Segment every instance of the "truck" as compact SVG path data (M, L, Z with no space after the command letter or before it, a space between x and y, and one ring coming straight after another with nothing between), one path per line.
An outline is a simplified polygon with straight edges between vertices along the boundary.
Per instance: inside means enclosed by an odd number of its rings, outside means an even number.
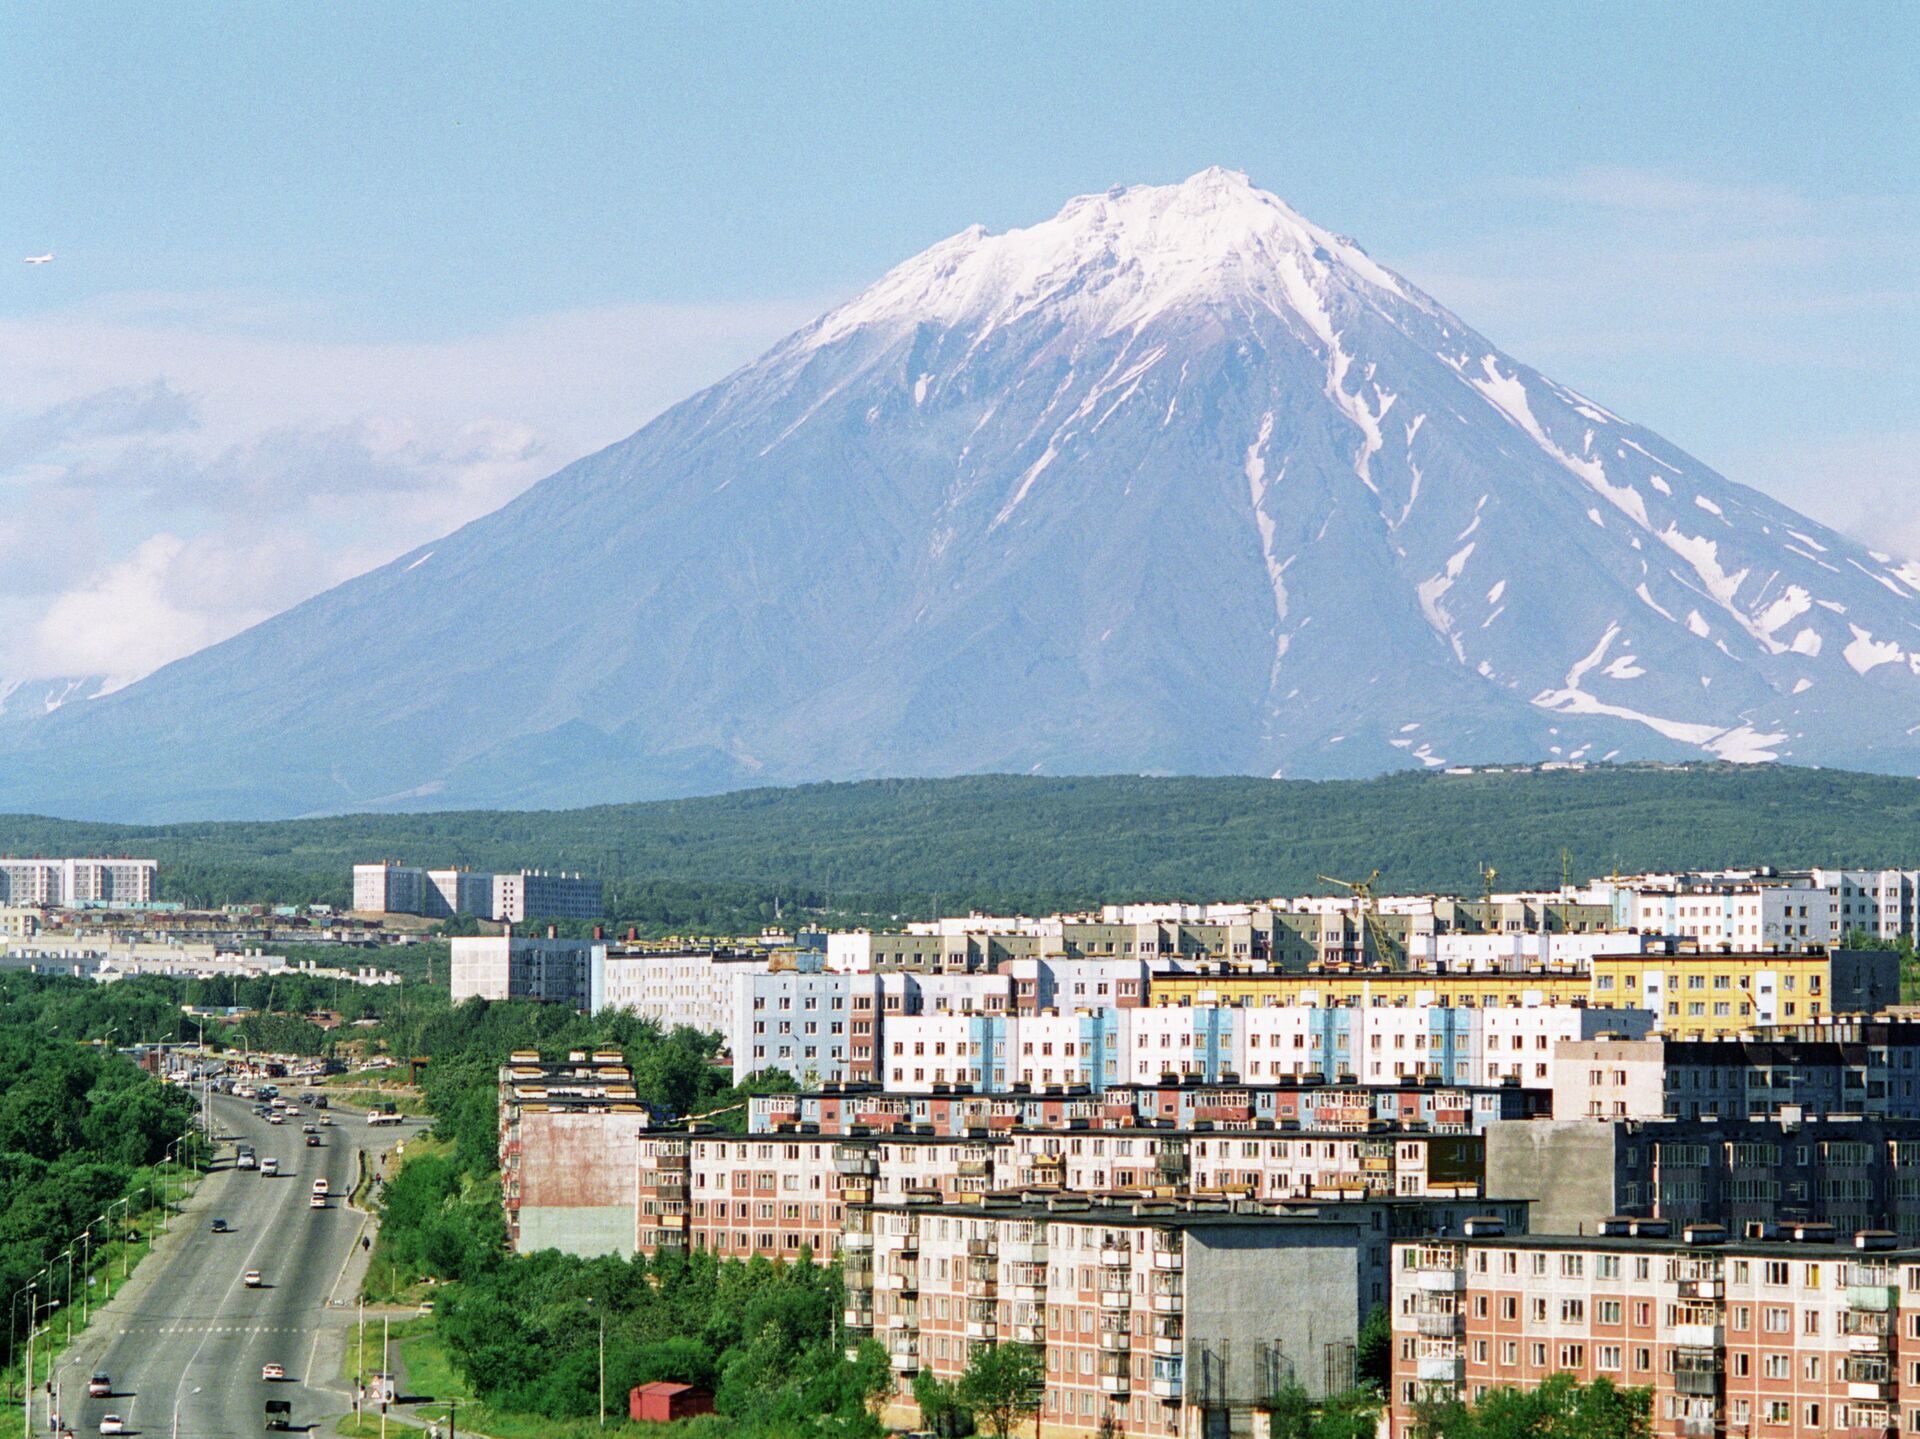
M291 1404L289 1400L266 1400L264 1405L265 1421L265 1429L269 1431L290 1429Z

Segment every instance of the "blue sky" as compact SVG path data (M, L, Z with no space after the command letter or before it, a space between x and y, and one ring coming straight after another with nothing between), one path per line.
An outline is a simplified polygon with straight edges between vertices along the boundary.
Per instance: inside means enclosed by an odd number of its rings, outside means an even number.
M482 512L572 457L617 437L909 254L975 220L997 228L1044 218L1075 193L1231 165L1421 284L1510 351L1741 478L1842 527L1920 552L1920 184L1920 7L1715 5L935 6L487 5L177 7L62 3L10 5L0 18L0 256L55 252L50 266L0 265L0 487L0 678L84 670L137 674Z

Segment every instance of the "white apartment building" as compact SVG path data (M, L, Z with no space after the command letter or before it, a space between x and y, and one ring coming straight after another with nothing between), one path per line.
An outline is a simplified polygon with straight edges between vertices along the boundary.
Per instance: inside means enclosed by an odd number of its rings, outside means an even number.
M0 904L56 907L103 904L147 904L155 899L158 866L155 860L105 856L57 858L0 858Z
M792 1075L804 1090L846 1079L853 986L864 985L870 994L877 986L877 977L784 971L772 973L736 973L732 978L734 993L728 1036L736 1082L760 1070L781 1069Z
M1920 870L1902 869L1861 870L1815 868L1808 873L1812 886L1826 889L1831 903L1832 938L1837 942L1854 929L1864 930L1889 944L1903 937L1920 941Z
M773 959L766 953L710 951L676 953L640 952L609 952L605 961L602 988L595 1001L596 1012L601 1009L626 1010L657 1021L667 1031L684 1026L701 1031L730 1036L735 1029L736 976L765 975Z
M425 871L418 867L385 862L357 865L353 866L353 911L365 913L398 914L424 914L426 884Z

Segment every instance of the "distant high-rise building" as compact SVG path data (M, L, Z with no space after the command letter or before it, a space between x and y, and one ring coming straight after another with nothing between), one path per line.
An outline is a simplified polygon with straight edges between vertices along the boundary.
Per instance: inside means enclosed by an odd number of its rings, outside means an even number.
M0 858L0 903L19 905L88 905L145 904L153 901L157 886L157 860L121 857L78 857L70 858Z
M601 881L580 875L531 871L492 875L492 918L502 922L523 923L530 919L592 920L602 918L604 911L603 888Z
M425 872L418 867L384 862L355 865L353 870L354 910L374 913L423 914L426 885Z

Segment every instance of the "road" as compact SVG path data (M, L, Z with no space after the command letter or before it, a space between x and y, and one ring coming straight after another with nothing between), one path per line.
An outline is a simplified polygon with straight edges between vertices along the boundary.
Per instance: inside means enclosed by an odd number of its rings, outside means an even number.
M181 1439L260 1435L265 1400L287 1399L296 1430L350 1410L353 1397L340 1376L362 1263L350 1264L371 1224L345 1202L358 1176L357 1154L370 1150L370 1159L421 1128L421 1122L370 1128L362 1117L336 1110L334 1126L320 1129L321 1147L307 1148L300 1124L318 1117L312 1109L278 1127L254 1115L250 1102L215 1095L213 1104L215 1131L252 1144L260 1158L278 1157L279 1177L233 1168L232 1145L173 1222L174 1232L103 1311L60 1368L64 1420L82 1437L96 1434L103 1414L121 1414L130 1432L161 1439ZM84 1399L87 1376L96 1368L111 1376L111 1399ZM312 1182L325 1176L333 1194L325 1211L308 1207ZM286 1382L262 1381L261 1367L270 1361L285 1366ZM241 1280L247 1269L261 1270L265 1287L248 1289ZM233 1233L211 1233L214 1217L225 1218Z

